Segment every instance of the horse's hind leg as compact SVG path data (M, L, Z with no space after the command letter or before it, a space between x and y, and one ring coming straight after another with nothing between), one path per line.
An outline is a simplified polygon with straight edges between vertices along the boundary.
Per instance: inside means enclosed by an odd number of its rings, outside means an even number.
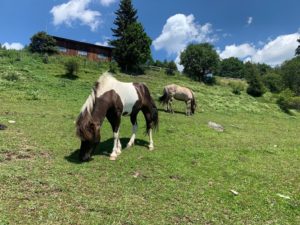
M137 113L133 113L135 114L131 114L130 118L132 125L132 134L130 139L127 145L127 148L130 148L133 144L134 146L134 142L135 140L136 134L138 127L136 119L137 119Z
M151 113L147 110L143 109L143 113L146 121L147 132L149 136L149 143L148 147L151 152L154 148L154 146L152 136L152 129L153 123L151 117Z
M186 115L189 116L191 115L191 100L188 100L186 103Z

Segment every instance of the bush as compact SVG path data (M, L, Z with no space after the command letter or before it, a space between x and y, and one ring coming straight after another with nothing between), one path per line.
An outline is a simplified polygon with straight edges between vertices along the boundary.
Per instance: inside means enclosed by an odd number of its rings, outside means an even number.
M275 93L279 93L283 88L283 81L281 75L277 73L271 72L269 72L263 76L263 82L265 86L266 87L268 88L270 92Z
M235 81L231 81L227 84L231 87L232 91L232 93L233 93L237 95L240 95L242 91L244 91L245 88L243 83L241 82L236 81L235 83Z
M119 68L117 62L113 61L111 63L110 61L109 68L109 72L114 73L115 73L115 74L119 72Z
M77 74L79 70L79 64L75 59L71 59L69 60L65 63L66 75L70 77L74 77L78 75Z
M299 96L295 96L294 92L293 92L289 89L287 89L283 91L279 94L277 101L277 103L282 110L286 112L289 112L289 109L293 109L300 110L300 98Z
M18 81L20 79L21 75L19 72L15 71L7 71L9 72L5 72L2 76L2 78L8 81Z
M172 62L167 63L167 68L165 69L165 73L168 75L175 75L175 72L179 71L177 70L177 66L176 66L175 62L171 61Z
M49 62L49 57L47 53L46 52L43 56L42 60L44 64L48 64Z

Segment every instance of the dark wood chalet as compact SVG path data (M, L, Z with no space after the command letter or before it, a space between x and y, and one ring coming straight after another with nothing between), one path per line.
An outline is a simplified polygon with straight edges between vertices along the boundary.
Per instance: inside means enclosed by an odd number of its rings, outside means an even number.
M77 41L59 37L55 36L51 36L55 39L60 53L63 54L74 56L79 56L86 57L90 60L97 61L109 61L109 63L112 59L112 47L96 45L94 44Z

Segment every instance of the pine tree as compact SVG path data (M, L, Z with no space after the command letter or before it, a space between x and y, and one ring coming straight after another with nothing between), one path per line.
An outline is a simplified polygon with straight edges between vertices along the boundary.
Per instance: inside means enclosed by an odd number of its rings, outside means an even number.
M119 7L119 8L115 13L117 16L114 22L114 24L118 27L115 29L112 28L113 34L114 32L113 36L117 38L121 38L123 36L124 32L128 26L129 25L134 23L137 22L138 17L137 16L137 10L133 8L133 6L131 0L121 0Z
M133 8L131 0L121 0L120 4L120 8L116 12L116 18L114 22L116 29L112 29L113 35L116 39L109 42L114 47L113 54L114 59L115 59L122 71L129 72L141 72L141 65L146 63L151 57L151 52L150 48L152 41L145 32L143 27L141 23L137 22L137 10Z

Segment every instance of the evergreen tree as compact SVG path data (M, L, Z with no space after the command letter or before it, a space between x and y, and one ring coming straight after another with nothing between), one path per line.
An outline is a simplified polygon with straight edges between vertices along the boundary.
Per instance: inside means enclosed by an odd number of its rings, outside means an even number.
M137 16L137 10L133 8L133 6L131 0L121 0L120 5L119 3L119 8L115 13L117 17L116 18L114 22L114 26L115 24L117 28L115 29L112 28L113 36L117 38L122 38L126 29L128 26L129 25L134 23L137 22L138 17ZM114 41L111 41L111 43L114 47Z
M117 28L112 29L113 35L116 39L109 42L114 47L113 54L114 58L119 65L122 70L126 72L130 71L135 72L140 72L142 63L144 64L151 59L151 52L150 48L152 41L147 35L144 30L142 24L137 22L137 10L133 8L131 0L121 0L119 7L120 7L116 12L116 18L114 22Z

